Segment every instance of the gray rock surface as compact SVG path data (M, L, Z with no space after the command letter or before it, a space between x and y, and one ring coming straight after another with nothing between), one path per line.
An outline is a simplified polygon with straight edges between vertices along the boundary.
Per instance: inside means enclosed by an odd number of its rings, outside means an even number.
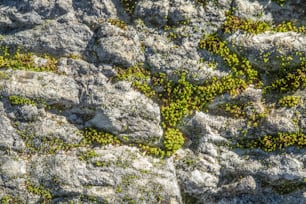
M246 19L264 21L274 26L284 21L290 21L297 26L306 26L305 0L292 0L280 5L275 1L253 0L220 0L216 1L196 0L137 0L133 12L128 13L125 3L134 3L129 0L21 0L17 1L0 0L0 203L73 203L214 204L258 203L285 204L306 203L306 151L305 147L306 113L305 68L306 39L305 32L283 32L269 31L257 34L246 33L240 30L230 33L222 33L222 27L227 13ZM202 36L216 34L228 45L232 53L249 60L250 64L259 72L258 80L264 84L247 84L244 90L220 94L200 110L194 110L183 118L176 127L164 127L167 98L162 101L159 97L169 97L161 91L164 87L155 87L158 95L149 97L139 90L148 87L133 88L133 82L115 78L121 71L137 64L154 74L162 72L171 80L181 71L187 72L187 79L193 86L184 81L191 89L196 89L195 84L204 84L212 79L216 80L202 97L213 95L219 80L237 74L223 58L207 50L198 48ZM34 52L30 55L37 66L49 66L45 54L56 58L57 72L36 72L24 66L29 58L6 53L5 46L13 50L18 46L22 52ZM298 68L302 69L299 81L293 84L300 87L284 93L277 90L270 91L268 87L276 79ZM262 147L271 143L269 136L276 138L279 133L289 133L304 134L300 145L294 144L284 148L267 151ZM150 151L166 150L164 142L178 143L176 135L166 134L175 128L182 132L186 143L170 156L160 157L151 155ZM110 134L93 134L91 143L83 136L85 127ZM297 104L289 100L292 106L282 107L279 101L285 96L299 97ZM186 91L177 86L177 98L182 98L180 91ZM232 84L222 84L223 89ZM179 117L172 112L169 117ZM183 107L179 104L174 112Z

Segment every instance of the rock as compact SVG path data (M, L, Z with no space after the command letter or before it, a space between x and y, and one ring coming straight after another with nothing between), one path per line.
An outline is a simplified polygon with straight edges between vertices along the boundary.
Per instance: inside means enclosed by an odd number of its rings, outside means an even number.
M127 137L129 142L146 143L152 145L160 144L163 131L160 126L160 111L158 105L138 92L132 90L129 83L125 82L121 82L110 86L108 85L104 87L93 87L92 93L94 96L95 101L92 102L97 105L95 117L92 120L88 121L87 126L94 126L112 133L121 137Z
M227 38L225 40L235 48L231 48L241 55L246 56L251 63L258 69L265 70L274 71L289 65L293 67L298 65L302 62L302 57L306 51L305 49L306 45L306 39L305 35L298 33L293 32L275 33L270 32L266 33L259 34L251 36L248 34L237 32Z
M28 105L24 105L17 109L17 111L15 115L19 115L16 117L20 120L23 120L28 122L32 122L36 120L37 120L37 119L39 115L38 111L36 106Z
M9 71L13 76L9 79L0 81L0 86L2 87L2 91L6 96L15 95L24 97L32 99L44 99L47 104L61 104L69 106L79 103L78 86L73 79L67 77L54 74L50 73L41 73L25 71Z
M240 16L246 18L250 18L257 19L263 21L269 22L273 22L276 24L289 21L297 21L301 25L305 25L305 18L303 18L304 12L302 8L305 6L305 2L298 0L288 1L284 1L282 6L276 1L266 2L268 1L260 1L252 2L244 0L237 0L234 5L236 13Z
M167 22L168 13L169 9L169 4L170 2L168 0L164 1L160 0L156 1L146 1L142 0L140 1L139 1L135 10L135 15L139 18L144 19L144 22L149 26L157 27L161 27L165 25Z
M285 133L298 133L299 137L306 133L306 97L303 64L305 60L305 33L302 28L298 31L286 24L288 32L270 31L257 34L247 33L241 30L224 34L224 23L229 12L240 18L266 22L274 28L283 21L290 21L297 26L305 26L305 2L300 0L285 1L283 5L276 1L220 0L216 1L198 0L187 1L175 0L137 0L62 0L18 1L0 0L0 199L2 203L127 203L194 204L261 203L305 203L306 153L303 137L297 144L267 150L263 147L274 141L269 138ZM188 83L206 85L211 79L220 80L224 77L248 79L229 65L235 60L235 56L221 53L232 59L227 61L220 56L198 46L204 35L218 35L229 47L231 52L249 60L251 64L259 73L258 84L248 84L245 90L233 90L219 95L203 109L190 111L176 127L164 127L168 119L176 116L182 107L178 106L169 117L162 112L172 98L161 91L164 87L156 87L157 95L150 97L133 87L132 82L118 80L117 73L131 75L129 67L140 64L153 75L162 72L171 80L176 80L180 72L186 72ZM286 70L293 71L302 67L299 89L279 94L267 87ZM121 140L121 144L110 143L103 145L84 141L83 128L91 128L106 132ZM156 157L162 153L171 154L164 145L177 135L163 135L168 130L181 131L186 143L170 156ZM56 58L56 71L33 72L32 66L48 66L49 61L44 55ZM279 98L292 95L299 97L299 103L292 107L280 107ZM24 55L12 53L8 54L5 47L12 52L19 46L21 53L32 52L33 65L26 67L28 60ZM180 86L166 87L174 93L186 90ZM203 91L212 91L211 96L220 91L211 89L220 86L209 86ZM147 79L149 87L157 78ZM263 144L262 136L269 139Z
M179 188L176 182L174 169L171 160L167 160L162 163L157 159L140 155L137 149L128 147L111 147L94 149L97 155L89 160L86 161L80 160L75 151L65 153L63 152L50 156L35 156L31 162L30 178L31 184L38 184L50 188L53 195L59 198L67 194L72 195L67 199L77 198L80 193L84 195L84 199L91 197L95 197L99 203L105 201L109 202L122 203L127 199L132 200L138 203L155 203L159 200L167 202L171 200L181 203ZM56 190L60 187L61 191ZM55 185L51 184L56 181Z
M34 52L39 53L48 53L54 56L67 56L71 54L81 54L85 51L90 40L93 34L91 30L87 26L82 24L78 24L76 19L68 15L67 19L63 18L64 22L52 20L45 23L31 30L26 30L18 32L13 35L8 35L3 38L0 42L0 44L11 47L11 46L22 45L23 49ZM65 21L74 22L74 23L69 24ZM42 32L45 35L41 35Z
M104 24L99 30L96 34L92 47L92 52L96 53L97 59L100 62L107 63L124 67L128 67L140 62L144 62L144 56L141 50L141 45L139 41L137 33L133 30L129 31L130 30L124 30L113 25Z
M20 177L26 174L27 173L26 168L26 162L23 160L19 160L6 158L6 161L1 161L1 166L0 171L1 169L1 173L4 177L8 177L10 178L15 177ZM0 158L3 159L5 158Z
M25 148L24 143L17 133L17 132L13 126L12 128L11 122L5 115L3 112L0 112L1 113L0 116L0 148L3 149L13 149L19 151ZM3 104L1 103L0 103L1 106Z
M296 112L288 110L290 111L274 111L270 114L266 118L262 128L269 134L276 134L279 132L296 132L299 130L299 126L293 122L293 120L295 116L295 113Z

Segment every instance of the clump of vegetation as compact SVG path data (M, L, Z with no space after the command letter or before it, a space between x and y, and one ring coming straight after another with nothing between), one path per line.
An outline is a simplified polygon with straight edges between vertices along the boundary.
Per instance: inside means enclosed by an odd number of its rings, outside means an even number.
M112 134L96 130L97 129L91 128L87 128L83 130L83 133L84 139L82 143L84 144L91 145L102 145L113 144L113 145L121 143L119 139L113 135Z
M35 106L36 104L36 102L30 99L23 97L15 95L11 95L10 97L9 95L9 100L12 105L31 105Z
M289 22L282 22L281 24L277 25L274 27L273 26L273 31L280 32L287 32L292 31L300 33L306 33L306 28L303 26L297 27L299 26L294 25L292 22L288 21Z
M46 64L42 66L38 66L35 62L33 53L21 53L20 49L17 49L17 51L13 53L9 52L9 51L8 47L1 47L0 50L0 69L3 68L10 68L16 70L25 70L41 72L57 72L57 65L56 67L57 62L56 59L46 55L45 55L41 57L47 60Z
M236 118L238 118L245 117L246 113L245 115L244 109L247 104L230 103L226 103L218 105L217 110L220 112L224 112L230 116Z
M184 143L185 140L183 134L178 130L173 128L169 128L165 130L164 139L164 147L166 150L169 156L175 152L179 149L181 148Z
M227 12L226 15L226 19L223 24L222 29L224 33L232 33L238 30L240 30L248 33L257 34L262 33L267 31L284 32L292 31L302 33L306 33L306 30L304 26L299 27L293 24L294 23L289 21L287 22L283 22L277 25L272 25L269 23L262 21L257 21L249 19L247 19L233 15L231 12Z
M230 50L226 43L221 40L216 34L209 34L211 35L206 35L200 40L199 44L199 48L201 49L205 49L211 52L220 56L221 56L224 61L232 71L232 74L237 77L244 78L248 84L254 83L253 84L259 83L259 77L258 72L254 69L252 67L250 63L246 58L240 57L235 53Z
M306 135L302 132L297 132L291 133L281 132L274 136L270 135L269 135L256 139L251 140L249 139L241 139L238 143L238 147L251 148L260 148L264 150L265 151L270 152L283 149L284 148L291 146L295 146L303 148L306 144Z
M224 23L222 28L224 33L232 33L238 30L241 30L250 33L256 34L261 33L267 31L271 29L269 24L265 22L257 21L253 21L249 19L244 19L237 16L235 16L228 12L227 14L226 12L226 19Z
M300 102L301 97L299 96L285 96L281 98L278 102L280 106L285 107L292 107L298 105Z
M93 150L89 150L83 153L79 156L79 159L82 160L88 161L88 160L98 156L98 154Z
M283 5L285 4L287 0L272 0L281 6L285 6Z
M165 130L164 135L164 145L161 150L157 148L144 145L140 145L140 148L150 153L157 155L164 155L168 156L172 154L184 144L184 138L181 132L177 128L177 126L184 116L190 114L195 110L204 110L208 103L209 103L217 96L228 92L231 94L236 94L247 87L247 84L242 79L229 76L224 77L220 79L213 78L201 85L192 84L188 79L187 73L183 71L181 72L175 72L172 79L168 78L165 73L151 73L142 66L137 65L126 69L122 69L118 68L118 75L116 80L126 80L131 81L133 86L160 104L162 120L162 126Z
M143 68L143 64L137 64L127 69L120 69L119 67L115 68L118 70L118 74L116 78L116 80L126 80L132 82L132 86L139 90L143 93L148 97L151 97L156 94L155 93L153 89L150 87L148 81L149 83L151 73L147 70Z
M51 201L52 197L52 195L50 191L51 190L46 189L45 187L40 185L41 186L37 186L30 183L30 181L26 181L25 185L26 185L27 190L31 193L41 196L42 201L43 203L47 203Z
M272 91L274 92L283 93L295 91L306 87L306 61L303 61L300 67L290 72L284 72L285 75L273 81L271 85L266 87L265 86L265 91Z
M40 106L49 109L57 107L54 105L47 105L47 103L45 99L41 98L36 98L32 99L25 97L24 97L17 95L12 95L8 97L9 101L10 101L11 105L25 105Z
M111 19L113 18L109 19L108 20L109 23L122 29L123 30L127 30L127 24L123 21L122 21L119 19Z
M138 2L138 0L120 0L121 4L125 10L129 15L132 15L135 9Z

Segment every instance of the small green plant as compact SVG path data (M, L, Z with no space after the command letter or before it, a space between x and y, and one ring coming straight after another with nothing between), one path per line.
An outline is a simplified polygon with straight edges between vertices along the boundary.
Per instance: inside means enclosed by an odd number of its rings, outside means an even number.
M12 200L10 195L7 195L1 198L1 204L9 204L11 201Z
M96 145L96 144L100 145L115 144L119 144L121 143L119 139L113 135L112 134L96 130L97 129L91 128L87 128L82 131L83 133L84 138L83 143L85 144L92 145Z
M272 135L267 135L260 138L251 140L249 139L241 139L238 143L238 147L251 148L260 148L264 150L265 151L270 152L282 149L291 146L295 146L300 147L302 148L306 146L306 135L302 132L295 132L291 133L281 132L274 136Z
M200 40L199 44L199 48L201 49L205 49L211 52L220 56L221 56L224 61L232 71L233 72L232 74L236 77L245 78L245 79L248 84L252 83L259 84L259 77L258 72L254 69L252 67L250 63L246 58L240 57L235 53L230 50L226 43L221 40L216 34L211 34L209 35L204 35L202 39Z
M138 0L120 0L121 4L125 10L129 15L132 15L135 9L138 2Z
M245 117L245 113L243 109L245 108L247 104L230 103L226 103L218 105L217 110L219 110L219 112L224 112L230 116L235 117L233 118L238 118Z
M108 19L108 21L109 23L122 29L123 30L127 30L127 24L123 21L122 21L119 19Z
M31 193L38 195L40 195L42 200L43 200L43 203L47 203L51 201L52 197L52 195L50 191L51 190L46 189L45 187L40 185L41 186L38 186L31 184L29 180L25 182L25 184L28 191Z
M247 19L236 16L229 12L227 12L226 15L226 19L223 24L222 29L224 33L232 33L238 30L253 34L257 34L262 33L267 31L284 32L292 31L301 33L305 33L306 31L305 27L303 26L297 27L299 26L294 25L293 22L289 21L287 22L283 22L277 25L272 25L266 22L262 21L256 21L249 19Z
M80 155L79 158L80 160L84 160L87 161L93 158L98 156L98 154L93 150L89 150L85 152Z
M271 29L270 25L268 23L259 21L253 21L249 19L244 19L237 16L232 15L230 12L227 12L226 15L226 19L224 23L222 28L224 33L232 33L238 30L241 30L246 32L255 34L262 33Z
M285 107L292 107L298 105L300 102L301 97L299 96L285 96L281 98L278 102L280 106Z
M283 5L285 4L287 0L272 0L281 6L285 6Z
M11 95L10 97L9 95L9 100L12 105L31 105L35 106L36 104L36 102L30 99L23 97L15 95Z
M25 70L41 72L57 72L57 61L56 59L46 55L44 55L41 57L47 60L46 64L43 66L39 66L35 63L33 53L21 53L21 49L17 49L14 53L9 52L9 51L8 47L0 47L0 69L3 68L10 68L16 70Z
M180 149L183 144L184 144L185 140L185 139L182 133L177 129L171 128L169 128L165 130L164 139L164 144L165 150L166 150L168 155L166 156L170 156L171 155L179 149Z
M298 89L301 89L306 87L306 61L303 61L300 67L290 72L285 72L284 71L285 75L273 81L271 85L266 87L265 88L265 92L270 91L281 93L285 93L294 91Z

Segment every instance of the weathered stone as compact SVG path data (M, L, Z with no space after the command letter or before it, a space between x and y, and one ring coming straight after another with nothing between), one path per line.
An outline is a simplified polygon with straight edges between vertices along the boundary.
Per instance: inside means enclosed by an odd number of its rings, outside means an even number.
M108 63L113 65L117 65L125 67L128 67L140 62L144 62L144 56L141 50L141 45L139 41L137 33L132 30L131 31L127 30L122 30L122 29L110 24L104 24L99 30L96 35L94 44L92 46L92 51L97 54L97 59L99 62Z
M293 32L275 33L271 32L259 34L251 36L248 34L237 32L227 38L226 41L234 47L232 49L241 55L246 56L251 63L257 68L263 70L277 70L283 67L290 66L292 67L297 66L301 63L302 59L301 57L305 56L306 48L306 39L305 35L298 33Z
M58 104L71 105L79 103L78 86L75 81L71 78L50 73L40 73L25 71L9 71L13 76L6 80L0 81L0 85L4 94L4 95L8 96L12 95L16 95L33 99L41 99L45 100L49 104Z
M161 137L163 132L159 124L160 122L160 113L158 105L138 92L134 91L127 82L120 82L111 86L109 85L103 87L93 87L92 94L95 101L91 102L97 106L95 117L86 124L89 126L94 126L103 129L121 137L126 136L130 142L134 142L152 144L156 145L160 143Z

